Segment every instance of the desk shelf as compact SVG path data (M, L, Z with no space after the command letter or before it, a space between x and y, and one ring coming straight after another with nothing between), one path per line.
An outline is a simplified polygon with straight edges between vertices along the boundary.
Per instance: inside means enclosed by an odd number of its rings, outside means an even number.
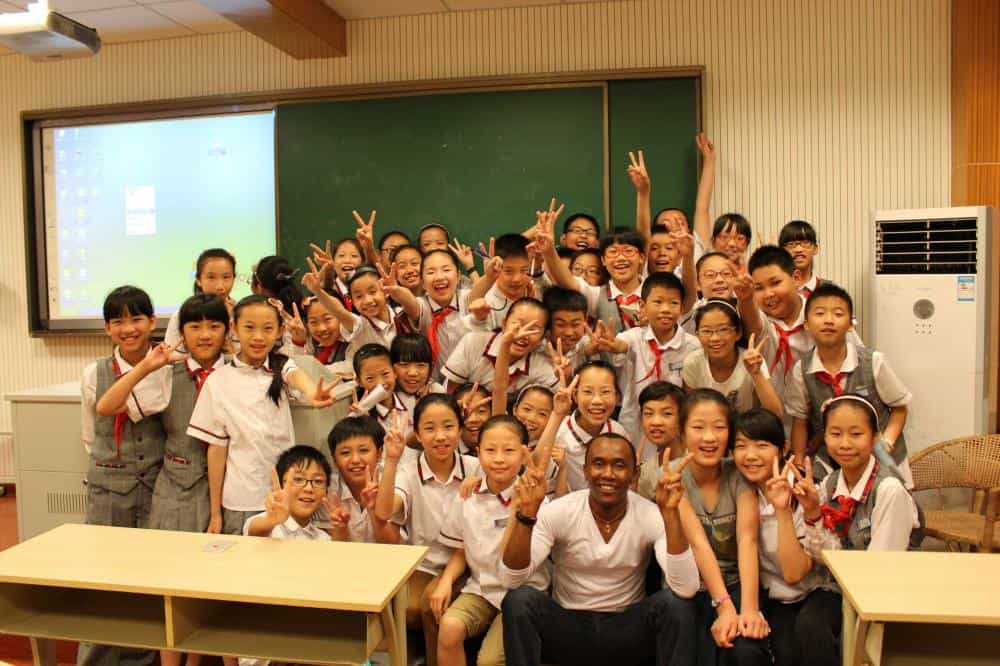
M165 616L163 597L151 595L11 583L0 583L0 632L17 635L105 643L133 647L156 649L166 647Z

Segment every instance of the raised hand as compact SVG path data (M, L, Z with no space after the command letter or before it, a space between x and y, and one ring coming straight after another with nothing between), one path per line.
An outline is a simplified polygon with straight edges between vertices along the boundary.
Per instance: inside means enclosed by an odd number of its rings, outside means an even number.
M629 153L630 164L627 168L627 173L635 188L637 193L647 195L650 191L650 179L645 164L643 150L638 150L638 160L635 153L631 151Z
M762 355L762 350L767 341L767 337L762 335L759 344L755 345L755 334L751 333L748 343L748 347L743 354L743 362L747 371L751 376L755 376L759 374L763 365L764 359Z
M320 376L316 383L315 389L311 398L311 404L315 407L328 407L334 403L333 392L335 388L341 381L341 376L334 377L330 384L324 386L324 377Z
M276 525L283 524L288 518L290 514L291 498L287 490L282 488L276 468L272 468L271 472L272 482L272 487L271 491L265 498L264 506L268 519Z
M679 228L671 231L672 238L680 256L692 258L694 254L695 243L694 236L686 229Z
M490 260L495 259L495 237L491 236L487 246L481 240L478 244L478 252L484 261L484 265Z
M531 321L525 324L516 323L508 326L503 330L501 338L501 344L508 350L513 342L518 339L540 333L542 330L535 321Z
M367 223L355 209L352 213L354 218L358 225L355 235L357 240L363 247L367 246L374 247L374 224L376 216L376 211L372 209Z
M457 237L453 238L449 247L465 270L468 271L473 269L475 265L474 254L470 247L461 243Z
M349 507L344 506L339 496L334 494L332 500L328 497L324 496L321 501L323 506L328 512L333 529L344 530L348 529L350 518L350 512Z
M182 361L186 359L188 355L179 353L174 350L181 344L182 340L178 340L175 344L169 345L166 343L161 343L155 346L142 361L153 370L161 368L168 364Z
M706 161L710 160L714 161L716 159L717 155L713 142L703 133L698 133L696 136L696 144L700 153Z
M766 498L772 504L776 510L787 510L791 508L791 502L793 491L791 484L788 479L789 469L793 464L791 460L785 464L783 469L779 469L779 463L777 455L773 461L772 478L767 481L765 485L764 492Z
M458 403L463 411L463 417L467 418L470 414L481 407L488 405L491 401L491 396L479 394L479 385L477 381L473 387Z
M791 463L790 468L797 481L792 490L803 509L805 517L811 520L817 519L821 513L819 493L813 477L813 468L811 458L807 456L804 461L805 467L805 474L799 472L795 465Z
M377 470L367 463L365 468L367 481L365 486L361 491L359 495L359 504L369 512L373 511L379 487L379 479L377 474Z
M332 247L331 241L327 240L324 247L321 247L313 243L308 244L313 253L312 258L316 265L322 266L326 264L332 264L333 260Z
M656 501L662 510L672 511L677 509L685 493L682 478L682 471L693 458L694 453L687 453L674 470L670 468L669 461L664 460L662 473L657 483L655 493ZM665 452L664 459L670 454Z
M730 269L734 276L732 282L732 291L739 301L747 301L752 299L754 294L754 288L753 279L747 271L745 267L739 266L730 261Z
M552 446L551 451L551 459L558 467L562 468L565 462L565 449L557 444Z
M291 336L293 343L301 346L305 344L308 338L307 330L303 322L299 311L298 304L293 303L293 312L289 313L282 311L282 318Z
M553 412L563 415L569 414L572 410L573 400L573 396L579 381L579 375L575 376L567 386L565 375L561 370L558 371L559 379L559 387L554 394L553 399Z
M538 510L545 498L547 491L547 485L544 474L545 469L541 465L542 461L547 465L548 456L540 456L546 460L536 462L527 447L525 445L523 458L525 466L525 470L516 483L515 490L522 514L530 518L537 516Z
M333 270L333 262L322 263L319 269L313 258L307 258L307 263L310 269L304 273L301 280L302 285L312 293L318 295L323 289L328 274Z
M385 435L383 447L387 461L397 462L400 460L406 447L406 441L403 432L402 418L400 412L393 412L392 417L392 426Z
M557 373L561 372L568 376L571 372L571 361L564 355L561 338L557 338L555 347L550 341L546 341L547 349L553 366Z
M477 321L485 321L491 312L491 308L484 298L479 298L470 302L468 306L468 311Z
M383 292L391 298L395 298L400 289L407 289L398 284L398 272L397 265L394 263L387 272L380 264L376 266L381 276L379 284Z

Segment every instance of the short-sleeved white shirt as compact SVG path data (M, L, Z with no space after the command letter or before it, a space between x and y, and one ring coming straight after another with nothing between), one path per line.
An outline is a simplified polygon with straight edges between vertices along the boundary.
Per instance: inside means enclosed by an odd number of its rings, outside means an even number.
M502 328L507 314L510 308L518 299L509 297L502 291L498 284L494 283L486 293L484 299L490 307L490 311L485 322L486 327L490 330L494 330Z
M591 285L585 281L581 277L577 277L577 288L586 298L588 305L588 316L597 318L598 312L598 303L601 298L614 302L620 296L625 298L636 297L632 304L624 305L619 305L619 310L624 316L622 320L623 326L628 326L625 317L630 319L636 326L639 320L639 312L641 296L642 280L633 291L626 293L621 290L611 280L605 285Z
M507 590L500 579L499 566L502 555L502 540L510 515L510 504L514 489L513 484L497 495L488 489L487 480L483 478L478 489L467 499L453 502L442 526L439 540L449 548L464 549L470 575L462 591L483 597L498 610ZM543 566L536 571L526 583L540 590L547 589L549 581L548 567Z
M753 379L742 362L746 350L738 349L736 365L728 378L722 382L716 381L712 374L703 348L694 351L685 358L682 373L683 384L687 388L707 388L716 390L724 395L737 412L744 412L758 404ZM765 378L770 378L766 363L762 363L761 371Z
M206 379L194 408L187 434L210 445L228 447L227 461L222 494L222 507L236 511L255 511L263 508L265 498L271 487L271 472L280 454L295 444L291 412L285 387L277 405L268 397L267 391L272 379L269 363L255 369L235 357L232 362L215 371ZM297 367L292 359L288 359L281 370L284 383Z
M699 575L691 549L676 555L668 554L663 519L656 505L630 491L626 513L610 541L605 543L589 506L589 490L581 490L559 498L541 507L532 533L530 566L522 570L511 570L500 560L500 578L509 589L520 585L551 556L553 563L553 599L565 609L605 612L617 612L642 599L649 558L654 552L669 586L679 597L690 598L698 591Z
M393 521L407 528L411 545L429 546L428 553L417 569L436 576L442 572L450 556L450 550L439 541L441 527L453 501L458 501L460 486L467 476L481 475L478 459L456 453L452 472L445 482L440 481L434 474L427 463L426 454L422 452L415 463L398 465L394 490L403 502L402 513L393 516Z
M619 384L622 395L622 407L618 418L628 432L641 433L641 423L638 396L645 387L658 380L666 381L678 386L682 384L681 374L686 356L701 348L699 340L677 325L673 337L664 344L658 342L649 325L627 330L618 334L617 339L626 342L628 349L624 354L610 354L612 363L619 369ZM651 348L651 341L661 350L658 375L656 371L656 358Z
M304 526L300 525L293 517L289 516L284 523L274 527L269 536L278 539L295 539L319 541L331 541L330 535L311 521ZM250 517L245 521L242 532L244 536L248 536L250 524L257 518L268 515L264 512Z
M171 393L173 371L170 364L149 374L137 383L131 392L126 402L127 413L130 420L136 423L149 416L162 412L168 405ZM96 405L100 398L97 394L97 365L99 360L85 366L81 381L81 437L85 449L89 452L95 436ZM120 376L132 370L133 366L123 359L116 345L113 354L113 358Z
M470 290L458 289L448 306L441 306L426 295L419 299L420 315L415 327L421 334L429 337L429 332L435 317L444 309L448 307L448 314L443 315L435 331L436 338L438 345L438 355L431 375L436 379L441 377L440 370L460 341L470 329L466 325Z
M351 313L354 320L354 328L348 333L342 328L342 338L349 343L345 354L346 360L352 361L355 354L366 344L374 343L384 345L388 350L396 336L399 324L408 327L405 315L401 309L390 306L388 308L390 321L386 322L379 320L374 320L367 317Z
M578 424L574 413L564 419L560 425L556 435L556 443L565 450L565 463L567 470L567 482L570 492L590 487L584 475L584 468L587 446L593 437ZM632 437L620 423L610 418L601 429L601 434L612 433L622 435L631 441Z
M492 391L494 376L494 366L501 344L500 332L474 332L466 335L453 352L442 369L442 373L447 380L456 384L477 383L486 390ZM558 384L553 367L546 352L540 344L536 349L509 365L510 380L508 390L517 391L530 384L539 384L552 388Z

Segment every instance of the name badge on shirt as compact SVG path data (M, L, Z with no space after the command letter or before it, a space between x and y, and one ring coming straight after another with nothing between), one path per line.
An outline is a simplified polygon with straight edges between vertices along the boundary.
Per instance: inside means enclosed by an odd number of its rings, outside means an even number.
M503 518L499 518L494 520L494 524L495 528L506 528L509 518L504 516Z
M858 394L866 397L870 395L870 391L869 391L868 387L861 386L863 387L856 387L853 391Z
M683 370L684 364L683 360L678 362L674 362L670 363L668 367L671 372L679 372Z
M866 517L858 520L857 524L857 528L860 530L870 529L871 525L871 520Z

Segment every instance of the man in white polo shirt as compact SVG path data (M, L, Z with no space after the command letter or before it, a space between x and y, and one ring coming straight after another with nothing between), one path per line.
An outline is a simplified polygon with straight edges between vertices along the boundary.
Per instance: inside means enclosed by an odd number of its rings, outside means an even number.
M518 483L520 506L499 568L502 581L512 589L502 603L506 663L510 666L536 666L544 661L565 664L639 664L655 659L657 666L693 663L695 627L684 607L699 588L699 576L693 555L683 533L677 505L683 493L678 476L658 488L659 507L629 490L637 471L635 452L630 442L619 434L604 433L589 441L584 470L590 486L542 506L546 488L541 471L531 467ZM554 562L553 597L521 584L551 556ZM650 558L654 551L670 588L645 597L644 583Z

